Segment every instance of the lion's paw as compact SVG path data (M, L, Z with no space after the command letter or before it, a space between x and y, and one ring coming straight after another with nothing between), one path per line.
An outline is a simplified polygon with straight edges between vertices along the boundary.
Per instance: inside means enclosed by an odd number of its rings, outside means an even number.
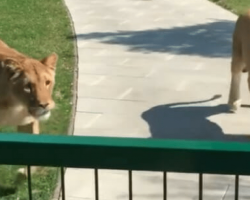
M231 112L236 112L239 108L241 105L241 100L240 99L233 102L234 103L229 103L229 108Z

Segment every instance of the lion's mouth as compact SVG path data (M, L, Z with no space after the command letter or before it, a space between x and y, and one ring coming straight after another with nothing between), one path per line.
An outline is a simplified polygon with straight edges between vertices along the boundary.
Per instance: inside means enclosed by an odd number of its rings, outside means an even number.
M40 108L30 108L29 110L30 114L36 118L36 119L41 120L47 120L50 116L50 110L49 110L42 108L38 107Z

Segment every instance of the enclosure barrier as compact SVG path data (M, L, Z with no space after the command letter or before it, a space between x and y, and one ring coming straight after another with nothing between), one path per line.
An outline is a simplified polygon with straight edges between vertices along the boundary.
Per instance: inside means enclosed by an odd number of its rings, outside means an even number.
M0 158L0 164L15 165L28 165L28 185L29 199L32 200L32 188L31 181L30 166L42 166L61 167L62 199L65 200L64 172L63 167L86 168L90 168L95 169L95 199L99 200L98 175L98 169L105 169L128 170L128 180L129 200L133 200L132 181L132 170L155 171L162 171L163 175L163 200L167 200L167 172L199 173L199 190L198 192L199 200L203 200L203 173L235 175L235 200L238 200L239 188L239 175L250 175L250 144L246 143L226 142L191 141L173 140L140 139L134 138L87 137L81 136L61 136L41 135L19 134L0 134L0 151L2 152Z

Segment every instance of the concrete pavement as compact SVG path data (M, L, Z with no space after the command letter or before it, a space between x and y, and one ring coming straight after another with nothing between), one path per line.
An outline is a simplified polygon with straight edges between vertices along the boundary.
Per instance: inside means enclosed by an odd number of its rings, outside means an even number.
M129 137L221 140L226 141L246 141L245 135L249 133L249 120L250 110L242 107L237 114L226 114L226 105L230 81L230 68L231 38L236 16L206 0L191 0L181 1L159 0L65 0L73 19L76 33L79 57L78 82L78 99L74 134L79 135ZM66 169L66 195L68 200L94 199L94 172L90 169ZM104 200L123 199L128 199L127 172L123 171L100 170L100 199ZM134 194L134 199L162 199L162 174L149 172L134 172L133 180ZM183 200L198 198L198 176L191 174L182 174L168 173L168 191L169 199ZM204 199L221 199L228 200L233 199L234 181L233 176L206 175L204 179ZM248 178L242 176L240 194L242 199L249 197L248 189L250 182ZM248 104L249 96L245 76L242 85L243 104ZM216 94L218 98L212 99Z

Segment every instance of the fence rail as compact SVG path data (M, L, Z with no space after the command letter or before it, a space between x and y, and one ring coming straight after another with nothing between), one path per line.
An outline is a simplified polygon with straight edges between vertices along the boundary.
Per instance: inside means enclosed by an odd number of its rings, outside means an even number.
M132 170L155 171L163 171L163 189L164 187L163 199L167 200L167 193L166 189L167 183L167 172L199 173L199 199L202 200L203 177L202 173L213 174L226 174L235 175L235 199L238 200L238 189L239 175L250 175L250 144L246 143L226 142L192 141L147 139L129 138L94 137L72 136L31 135L29 134L0 134L0 151L5 153L0 155L0 164L38 166L44 166L61 167L62 187L62 199L65 199L64 184L64 172L63 167L86 168L91 168L95 169L95 183L96 199L99 199L98 190L98 169L113 169L128 170L129 182L129 199L133 199L132 190ZM28 167L28 176L30 200L32 199L31 188L31 184L30 167Z

